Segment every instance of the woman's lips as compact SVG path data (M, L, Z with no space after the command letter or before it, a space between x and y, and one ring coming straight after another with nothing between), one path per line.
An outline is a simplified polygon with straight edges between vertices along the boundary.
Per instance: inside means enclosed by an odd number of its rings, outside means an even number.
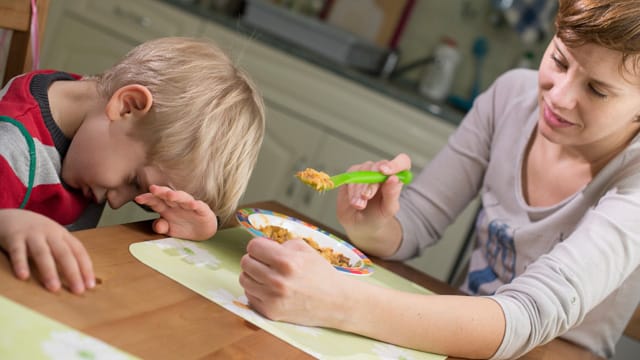
M574 124L565 120L558 116L545 104L544 105L543 118L548 125L553 128L564 128L574 126Z

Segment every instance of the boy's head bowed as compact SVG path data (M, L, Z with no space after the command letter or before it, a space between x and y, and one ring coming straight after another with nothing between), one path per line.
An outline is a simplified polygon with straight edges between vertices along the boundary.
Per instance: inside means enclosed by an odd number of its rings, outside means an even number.
M137 84L147 88L153 99L147 115L136 124L132 136L143 141L147 147L147 164L158 166L167 174L176 187L207 203L223 220L233 213L245 189L258 155L265 129L264 105L260 94L245 72L235 66L229 57L212 42L198 39L174 37L157 39L142 44L132 50L118 63L97 77L98 91L104 99L109 99L119 89L126 85Z

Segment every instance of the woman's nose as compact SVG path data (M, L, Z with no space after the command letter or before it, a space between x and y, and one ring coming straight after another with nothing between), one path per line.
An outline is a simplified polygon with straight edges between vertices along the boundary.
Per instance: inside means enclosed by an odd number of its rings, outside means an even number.
M549 92L549 100L555 108L570 109L575 107L579 97L580 90L578 85L568 77L564 77L559 81L554 82L552 87Z

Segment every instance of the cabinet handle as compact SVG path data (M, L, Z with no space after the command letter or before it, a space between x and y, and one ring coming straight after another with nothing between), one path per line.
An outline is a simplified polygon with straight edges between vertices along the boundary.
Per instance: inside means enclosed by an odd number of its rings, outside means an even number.
M152 22L151 18L143 15L140 15L132 11L123 8L119 6L114 6L113 13L117 16L127 19L140 26L145 27L150 27Z

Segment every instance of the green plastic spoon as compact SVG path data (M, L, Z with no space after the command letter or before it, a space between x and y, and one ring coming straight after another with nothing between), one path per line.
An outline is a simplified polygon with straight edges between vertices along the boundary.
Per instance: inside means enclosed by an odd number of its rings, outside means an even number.
M359 183L366 184L381 183L385 181L389 176L376 171L357 171L338 174L330 177L326 173L308 168L295 174L301 181L318 191L324 191L334 189L344 184ZM408 184L412 181L413 175L410 170L404 170L395 174L404 184Z

